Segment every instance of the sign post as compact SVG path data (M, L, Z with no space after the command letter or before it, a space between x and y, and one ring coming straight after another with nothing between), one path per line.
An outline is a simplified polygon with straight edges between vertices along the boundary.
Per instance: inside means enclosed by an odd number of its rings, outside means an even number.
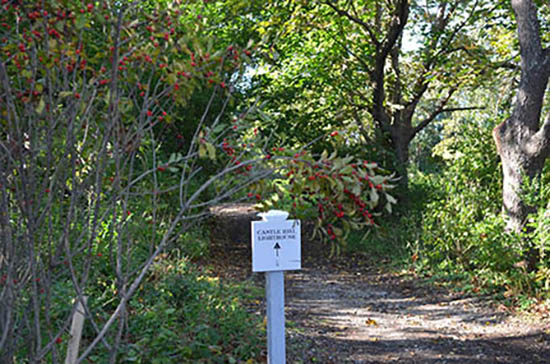
M257 272L266 272L267 325L268 345L268 364L286 364L285 343L284 294L284 270L296 270L301 269L301 245L300 220L287 220L288 213L280 210L272 210L266 213L259 214L263 221L252 221L252 271Z

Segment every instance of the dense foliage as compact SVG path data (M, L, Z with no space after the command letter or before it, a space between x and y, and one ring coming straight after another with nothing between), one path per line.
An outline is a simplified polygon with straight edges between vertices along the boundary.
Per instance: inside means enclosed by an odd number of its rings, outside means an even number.
M274 144L268 116L262 113L258 100L243 97L253 52L252 42L239 40L230 43L221 19L215 18L217 5L201 1L187 3L155 1L116 2L59 1L19 4L3 1L0 77L0 137L0 223L0 361L5 362L62 362L73 339L69 333L77 302L83 305L87 328L78 351L79 362L96 358L102 362L191 360L222 361L257 357L259 348L245 337L231 339L230 330L259 331L258 322L243 320L242 306L222 291L216 291L189 270L177 268L173 282L151 282L150 271L163 266L162 253L180 245L192 244L186 234L208 214L208 207L227 201L242 199L267 203L273 190L295 199L296 216L310 204L326 205L329 212L308 209L307 216L318 219L318 228L324 239L343 242L346 230L375 224L378 205L390 212L395 200L388 194L393 178L375 164L344 155L312 153L307 145ZM156 321L138 343L130 334L139 328L142 314ZM160 347L184 340L190 344L162 357L151 357ZM164 298L149 301L152 307L136 306L136 298L146 300L158 290ZM169 334L183 319L186 325L180 336ZM182 308L169 300L175 294L184 294ZM209 305L204 317L196 315L203 304ZM197 290L196 295L187 296L180 290ZM147 316L147 311L157 309L161 313Z
M83 303L86 322L78 362L232 362L261 360L263 331L261 318L246 311L247 301L258 296L252 287L225 285L198 271L191 259L207 254L206 225L201 224L212 206L225 202L249 201L260 210L277 208L313 222L315 238L323 239L336 253L348 245L387 256L398 253L423 274L458 279L461 289L490 292L526 305L550 297L550 242L548 207L550 173L545 162L550 124L540 117L549 111L543 98L522 133L522 97L514 98L517 88L532 84L544 96L550 66L545 66L532 78L523 66L547 54L549 6L535 1L268 1L263 3L234 0L148 1L96 1L62 0L29 2L1 0L0 27L0 362L63 362L71 339L69 331L77 302ZM537 170L501 167L505 144L536 151ZM509 228L510 215L502 214L503 177L511 169L517 179L511 193L525 213ZM528 149L509 136L535 134ZM537 27L524 27L522 13L538 20Z

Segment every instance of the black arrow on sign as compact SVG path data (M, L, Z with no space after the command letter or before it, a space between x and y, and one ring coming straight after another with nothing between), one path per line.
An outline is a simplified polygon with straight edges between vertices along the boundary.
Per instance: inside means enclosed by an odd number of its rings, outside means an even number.
M274 246L274 247L276 254L277 258L279 255L279 249L281 249L281 247L277 241L275 245Z

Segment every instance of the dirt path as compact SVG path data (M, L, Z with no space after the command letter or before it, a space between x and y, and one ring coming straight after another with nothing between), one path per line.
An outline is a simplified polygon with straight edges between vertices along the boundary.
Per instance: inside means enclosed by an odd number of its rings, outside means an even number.
M329 263L323 264L307 264L303 270L286 274L286 317L288 324L289 363L473 363L485 364L500 363L550 363L550 322L542 320L531 322L489 308L483 298L467 298L419 286L410 281L374 270L366 266L352 269Z
M369 262L369 257L351 256L329 259L324 253L326 247L314 242L302 242L302 270L285 273L285 281L288 363L350 363L489 364L504 363L515 364L550 363L550 317L540 316L531 321L489 307L488 301L482 297L470 298L421 285L417 281L385 272ZM213 235L211 253L208 262L221 277L232 280L251 279L263 286L263 274L251 274L250 242L230 238L237 225L250 226L246 217L241 221L231 216L227 224L223 218L216 223L219 233ZM254 309L261 315L265 307L263 303ZM238 215L250 214L243 209Z

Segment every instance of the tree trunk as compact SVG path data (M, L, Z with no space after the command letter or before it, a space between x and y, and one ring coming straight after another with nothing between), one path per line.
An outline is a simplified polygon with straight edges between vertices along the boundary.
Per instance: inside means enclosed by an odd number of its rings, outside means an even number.
M534 207L526 205L523 200L522 193L522 184L527 177L530 181L534 177L538 176L542 171L542 166L527 157L520 146L512 144L501 144L499 150L499 154L501 158L503 175L503 210L507 218L507 230L519 233L524 229L525 224L528 214L535 211ZM498 143L498 127L495 131L495 141Z
M501 157L503 173L503 209L507 218L507 230L520 233L524 231L527 215L535 211L535 207L526 205L521 192L522 184L526 178L531 180L541 174L545 161L550 153L550 117L541 126L541 115L544 98L550 73L550 50L542 48L537 10L532 0L512 0L511 2L517 21L521 60L521 76L513 112L511 117L495 128L493 134L498 153ZM538 257L533 248L528 248L526 257L532 270L534 268Z
M528 233L533 230L526 225L528 215L536 212L536 207L527 205L522 194L524 183L540 176L544 165L544 160L540 158L530 158L520 146L512 144L500 145L499 153L501 157L503 176L503 211L507 217L506 226L506 230L510 232L523 233ZM529 272L535 270L540 257L539 253L531 243L528 235L523 235L523 240L526 249L524 255ZM495 141L499 137L495 134ZM494 130L498 132L498 128Z
M391 137L396 160L395 168L399 175L401 185L407 188L408 186L408 179L407 170L409 158L409 145L412 138L411 133L410 120L397 120L392 126Z
M521 195L521 185L525 177L532 178L540 175L546 158L550 150L550 119L540 126L542 106L550 72L550 59L548 50L542 48L536 7L531 0L512 0L512 4L518 25L518 35L521 53L521 76L513 112L511 117L494 129L493 135L503 166L503 207L508 219L507 228L512 231L519 232L523 229L527 215L533 211L533 207L526 206Z

